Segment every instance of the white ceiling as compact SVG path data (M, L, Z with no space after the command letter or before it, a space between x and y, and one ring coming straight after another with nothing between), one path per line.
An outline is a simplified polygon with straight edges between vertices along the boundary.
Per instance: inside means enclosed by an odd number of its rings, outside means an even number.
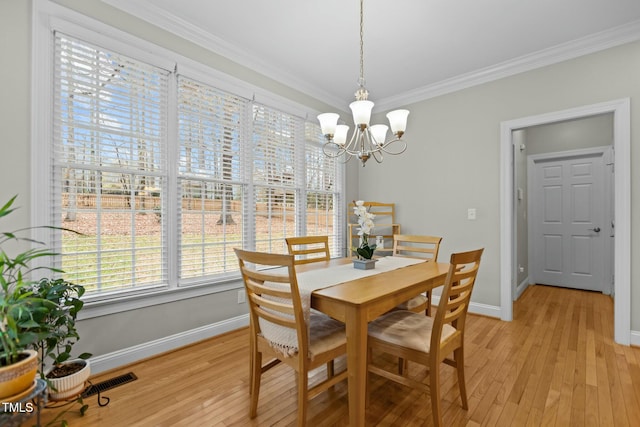
M366 85L378 108L388 108L541 66L631 41L640 39L640 0L364 0L364 48ZM103 1L178 34L248 67L344 110L352 100L359 74L359 0L104 0Z

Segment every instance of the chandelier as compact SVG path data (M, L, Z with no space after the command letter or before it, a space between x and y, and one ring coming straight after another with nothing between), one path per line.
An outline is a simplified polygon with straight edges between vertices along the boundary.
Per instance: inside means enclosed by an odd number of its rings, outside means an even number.
M374 103L367 98L369 94L365 86L364 69L363 16L363 0L360 0L360 72L358 83L359 87L355 93L356 100L350 104L355 128L351 137L347 143L349 125L338 125L339 114L333 113L325 113L318 115L322 133L326 139L323 149L324 155L334 158L342 157L345 163L350 160L353 155L359 158L364 166L369 158L373 157L379 164L383 161L383 154L397 155L403 153L406 149L406 142L401 139L405 131L409 111L401 109L389 112L387 116L394 138L386 141L389 127L383 124L369 125L371 113Z

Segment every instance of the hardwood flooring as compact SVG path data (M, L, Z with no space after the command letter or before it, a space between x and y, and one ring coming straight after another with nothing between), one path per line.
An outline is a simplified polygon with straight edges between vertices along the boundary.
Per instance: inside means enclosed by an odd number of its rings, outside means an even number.
M469 410L461 409L454 369L442 366L444 425L453 426L640 426L640 349L618 345L613 342L613 303L609 297L596 293L543 286L530 286L514 306L514 322L506 322L470 314L467 323L465 350ZM63 418L73 427L98 426L294 426L296 417L296 397L293 371L282 365L264 374L257 419L248 419L249 395L248 376L249 358L247 329L242 329L179 350L94 377L93 383L132 371L139 379L103 393L111 399L106 407L98 407L95 396L84 400L91 406L85 416L81 418L74 406ZM429 396L371 375L371 399L367 414L367 424L373 426L432 426ZM308 426L345 426L348 422L347 387L342 382L333 390L318 396L309 404ZM42 416L43 426L61 410L45 409ZM410 375L423 373L418 365L410 364ZM395 364L393 360L376 356L380 363ZM311 373L315 379L324 374L323 369ZM337 370L344 366L343 360L337 364Z

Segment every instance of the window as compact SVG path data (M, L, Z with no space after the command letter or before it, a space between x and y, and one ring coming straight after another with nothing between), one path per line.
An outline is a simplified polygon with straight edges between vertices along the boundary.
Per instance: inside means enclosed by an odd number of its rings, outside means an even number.
M306 174L306 210L305 214L306 224L306 235L328 235L331 254L342 254L343 235L339 226L344 218L336 215L336 206L340 212L341 190L342 186L338 160L324 155L321 144L325 141L319 126L307 122L305 128L306 150L305 154Z
M245 188L241 181L243 165L241 151L243 140L242 124L249 101L179 75L178 80L178 123L179 134L178 185L180 196L180 274L180 279L189 279L237 271L238 267L233 247L243 247L243 204Z
M158 285L167 282L165 232L161 218L167 177L166 150L163 146L166 140L168 71L163 70L77 40L56 32L54 130L54 214L61 226L78 232L63 232L60 244L61 264L69 279L86 287L92 293Z
M297 235L300 220L296 212L300 184L296 179L296 150L301 134L300 129L301 121L290 115L262 105L253 105L253 171L252 176L254 199L253 207L255 214L255 229L256 250L275 253L288 253L284 238Z
M107 299L129 293L148 293L227 281L238 276L238 265L233 249L237 247L273 252L286 253L286 236L313 234L329 234L334 256L342 256L342 165L322 154L320 128L288 110L227 90L198 69L193 72L193 62L181 68L181 58L176 53L174 67L167 67L169 60L163 57L161 67L121 45L110 48L108 38L94 44L76 36L54 31L55 45L53 71L54 102L52 112L53 130L51 155L51 187L34 189L45 199L54 223L67 229L54 235L54 246L60 254L60 265L68 279L86 286L88 299Z

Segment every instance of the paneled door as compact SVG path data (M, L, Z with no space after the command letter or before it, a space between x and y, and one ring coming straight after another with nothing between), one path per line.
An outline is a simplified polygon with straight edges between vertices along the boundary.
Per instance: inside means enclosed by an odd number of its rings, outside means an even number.
M605 283L605 269L610 256L607 252L606 240L609 236L610 229L605 222L609 198L605 198L605 171L604 152L580 151L575 154L566 154L559 157L531 156L528 163L529 171L530 198L529 202L532 264L531 277L533 283L561 286L596 291L603 291Z

